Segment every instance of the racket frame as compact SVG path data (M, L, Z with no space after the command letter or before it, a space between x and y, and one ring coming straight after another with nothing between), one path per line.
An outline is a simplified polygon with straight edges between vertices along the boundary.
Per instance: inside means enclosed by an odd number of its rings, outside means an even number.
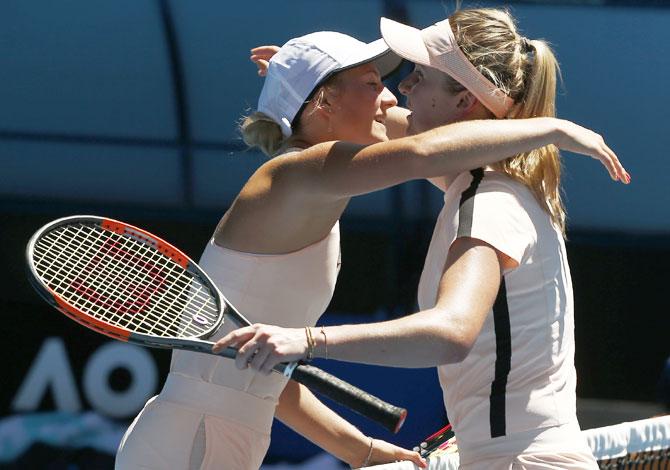
M137 227L112 219L89 215L77 215L60 218L45 225L30 238L26 250L28 277L33 287L44 300L56 309L70 318L88 328L114 339L154 348L171 349L177 348L200 353L213 354L211 350L214 343L205 340L219 329L224 319L224 315L228 315L238 326L250 326L250 322L232 306L206 273L183 252L164 240ZM43 281L35 266L35 247L38 241L48 233L64 225L71 225L76 222L94 224L116 233L150 245L194 275L211 291L218 308L218 317L211 327L200 334L188 338L169 337L140 333L101 321L67 302ZM396 434L404 422L407 414L406 410L387 403L382 400L315 367L299 362L277 364L273 369L286 377L291 378L373 420ZM228 347L217 355L234 359L237 353L236 349Z
M212 342L200 341L208 338L219 329L224 319L224 315L229 315L239 326L249 321L233 308L206 273L184 253L164 240L139 228L116 220L90 215L64 217L53 221L40 228L30 239L26 249L27 265L30 272L28 277L32 285L41 297L55 308L78 323L114 339L157 348L169 349L179 347L194 351L211 353ZM45 283L38 272L34 262L36 243L49 233L65 225L71 225L75 223L96 225L122 236L128 237L153 247L193 275L213 293L212 298L219 312L216 319L209 328L199 335L185 338L169 337L136 332L123 327L101 321L64 300ZM223 356L232 357L227 354L235 352L233 350L224 352Z

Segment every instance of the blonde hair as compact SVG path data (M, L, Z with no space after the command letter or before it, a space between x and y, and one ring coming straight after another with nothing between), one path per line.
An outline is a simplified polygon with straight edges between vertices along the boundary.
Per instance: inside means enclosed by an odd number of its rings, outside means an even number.
M507 118L554 117L557 76L561 76L558 63L549 45L543 40L527 40L518 33L514 20L508 11L498 9L463 9L455 12L448 18L459 46L470 61L480 72L515 101L515 105L508 114ZM511 157L497 165L498 169L529 187L540 204L550 215L553 223L565 234L566 213L560 194L561 163L558 149L553 144L545 147ZM465 89L457 82L447 75L447 89L453 93Z
M282 144L284 139L280 126L271 118L265 114L260 112L255 112L247 116L243 117L239 126L239 130L246 145L250 147L258 147L262 152L268 156L272 156L278 151Z
M311 102L315 102L315 109L321 106L325 96L325 89L336 94L339 90L339 78L340 73L336 73L317 88L315 92L311 98L307 100L294 119L292 126L292 135L288 137L283 136L280 125L269 116L261 112L255 112L242 118L239 126L239 130L246 145L250 147L257 147L262 150L265 155L272 157L279 153L284 149L290 147L293 137L300 132L301 123L303 111L307 103Z

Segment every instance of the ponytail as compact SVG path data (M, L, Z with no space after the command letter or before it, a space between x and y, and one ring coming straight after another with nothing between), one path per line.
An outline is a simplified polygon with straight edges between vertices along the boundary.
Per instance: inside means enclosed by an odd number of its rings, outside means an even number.
M244 142L250 147L258 147L269 157L274 156L284 143L284 138L280 126L268 116L259 112L255 112L243 119L239 127Z
M502 171L527 185L543 208L548 211L554 224L565 234L566 222L566 214L560 192L560 182L562 169L559 151L555 146L550 145L515 156L502 162ZM551 49L546 42L539 40L528 41L521 37L522 51L524 41L533 49L523 54L522 62L527 65L522 93L516 105L510 114L509 118L556 117L555 102L557 78L560 74L559 66Z

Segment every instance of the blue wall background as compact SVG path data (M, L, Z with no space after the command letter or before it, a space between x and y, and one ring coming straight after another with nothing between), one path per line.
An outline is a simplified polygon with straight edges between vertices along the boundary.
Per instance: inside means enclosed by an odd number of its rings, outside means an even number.
M219 211L231 201L245 179L263 159L257 153L243 151L234 125L242 114L254 107L262 82L248 61L248 50L256 44L282 43L293 36L321 29L335 29L369 41L378 37L378 16L404 9L410 23L423 27L443 17L450 10L439 1L390 2L354 0L322 1L316 11L312 1L271 2L263 0L253 2L120 0L115 2L8 0L2 3L0 19L0 152L4 169L0 175L0 196L11 201L37 201L96 202ZM665 114L670 92L663 79L670 73L670 8L515 3L509 6L527 37L548 39L554 46L562 67L565 84L558 103L559 115L600 131L629 168L635 183L628 187L611 184L598 164L566 153L566 188L571 228L667 233L670 228L669 201L664 182L670 163L664 156L669 145ZM396 209L391 190L359 198L351 206L347 215L387 217ZM429 208L414 209L425 188L422 182L402 187L402 201L409 206L407 217L438 209L440 195L430 191ZM502 6L502 2L475 2L479 5ZM170 31L166 31L163 16L170 16Z

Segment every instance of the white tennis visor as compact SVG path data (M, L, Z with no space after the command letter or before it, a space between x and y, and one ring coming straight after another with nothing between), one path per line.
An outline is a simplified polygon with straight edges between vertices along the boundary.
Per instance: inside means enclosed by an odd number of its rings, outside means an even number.
M422 30L382 17L380 21L380 26L382 37L393 51L400 56L415 63L435 68L451 76L469 91L488 109L498 118L505 117L515 103L504 91L497 87L477 70L475 66L469 61L458 45L449 23L448 19L439 22Z

